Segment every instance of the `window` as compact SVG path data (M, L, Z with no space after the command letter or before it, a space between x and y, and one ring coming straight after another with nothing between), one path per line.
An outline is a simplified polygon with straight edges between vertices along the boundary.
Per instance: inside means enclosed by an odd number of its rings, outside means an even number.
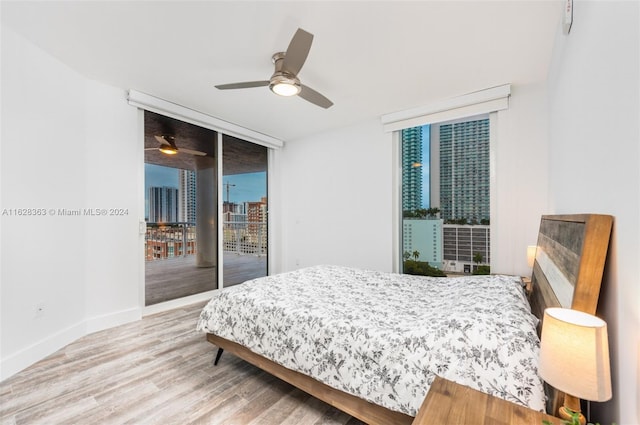
M403 111L391 113L380 117L384 130L388 132L397 132L393 140L397 141L402 153L402 130L430 125L430 140L433 136L434 128L450 123L470 121L469 117L492 116L488 121L490 125L482 129L488 136L485 143L491 148L491 138L495 137L489 129L495 124L492 120L498 111L509 109L510 84L479 90L464 95L435 102L431 104ZM473 183L467 193L456 193L455 181L447 180L440 182L440 173L434 170L448 169L453 171L458 163L474 159L475 155L470 151L452 151L450 155L440 156L439 143L431 143L430 159L429 188L430 208L440 208L440 204L431 203L431 200L437 200L452 208L452 213L457 215L455 199L441 200L440 191L451 194L465 203L483 203L486 196L478 197L473 194L480 189L490 191L491 181ZM472 130L464 125L460 129L443 127L443 132L451 134L451 138L469 138L469 134ZM443 252L455 251L456 240L446 240L445 236L452 234L443 227L441 244ZM480 169L476 166L470 166L458 178L472 178ZM476 208L471 212L482 225L489 226L489 217L482 223L482 209ZM453 267L457 270L471 269L462 267L458 262L443 260L443 267ZM396 187L404 186L404 175L397 171L394 176ZM395 198L398 203L407 199L405 194L395 192ZM398 240L402 240L400 233L404 227L398 224L397 231L394 237ZM406 253L400 245L400 253L396 258L405 259ZM485 262L489 264L488 247ZM404 217L400 214L400 219L404 221ZM485 201L490 204L490 198ZM487 236L491 231L487 229Z
M405 129L401 130L402 186L403 271L408 266L407 261L426 262L431 266L449 272L461 272L470 271L473 264L489 264L490 258L489 234L490 206L489 115L475 117Z

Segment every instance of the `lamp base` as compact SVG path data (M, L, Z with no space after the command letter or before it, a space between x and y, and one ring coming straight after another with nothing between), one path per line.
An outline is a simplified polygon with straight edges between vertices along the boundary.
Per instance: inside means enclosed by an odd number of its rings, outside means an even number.
M570 409L565 406L559 407L559 416L563 419L569 421L569 424L574 425L586 425L586 419L584 415L579 411L574 411Z

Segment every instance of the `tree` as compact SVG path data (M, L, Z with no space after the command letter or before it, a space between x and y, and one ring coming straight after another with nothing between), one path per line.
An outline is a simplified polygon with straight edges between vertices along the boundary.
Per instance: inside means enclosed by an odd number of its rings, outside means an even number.
M483 260L483 255L479 252L475 252L473 256L473 261L477 264L479 265Z
M423 262L411 260L406 260L403 265L403 273L407 274L416 275L428 276L441 277L446 277L446 274L441 270L431 266L427 262Z
M419 250L418 252L417 250L413 252L413 256L416 261L417 261L420 255Z
M428 210L423 208L419 208L415 210L416 217L425 219L424 218L427 216L427 212Z
M411 257L411 253L407 251L406 250L403 254L403 258L405 261L409 259Z
M431 218L435 218L440 211L440 209L436 208L430 208L426 210L426 215Z

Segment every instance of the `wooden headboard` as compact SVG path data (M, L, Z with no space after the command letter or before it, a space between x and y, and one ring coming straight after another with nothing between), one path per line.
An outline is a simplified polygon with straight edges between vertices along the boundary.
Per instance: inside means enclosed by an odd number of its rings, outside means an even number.
M598 301L613 221L613 216L594 214L580 214L578 215L543 215L541 220L532 277L532 291L530 297L532 311L540 320L540 331L545 308L550 307L566 307L595 315ZM562 401L563 394L549 386L547 393L549 400L546 410L554 415Z

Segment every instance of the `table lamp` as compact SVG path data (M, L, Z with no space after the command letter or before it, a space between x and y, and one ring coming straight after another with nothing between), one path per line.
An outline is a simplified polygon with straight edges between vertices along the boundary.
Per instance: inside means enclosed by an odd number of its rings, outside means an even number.
M575 310L562 308L549 308L545 310L541 337L539 371L540 375L546 382L565 393L564 405L560 409L559 414L561 418L570 420L575 413L579 414L580 424L585 424L586 420L580 410L580 399L595 401L608 401L612 396L607 329L606 322L592 315Z
M537 246L535 245L533 246L527 246L527 258L528 266L529 268L533 268L535 259Z

